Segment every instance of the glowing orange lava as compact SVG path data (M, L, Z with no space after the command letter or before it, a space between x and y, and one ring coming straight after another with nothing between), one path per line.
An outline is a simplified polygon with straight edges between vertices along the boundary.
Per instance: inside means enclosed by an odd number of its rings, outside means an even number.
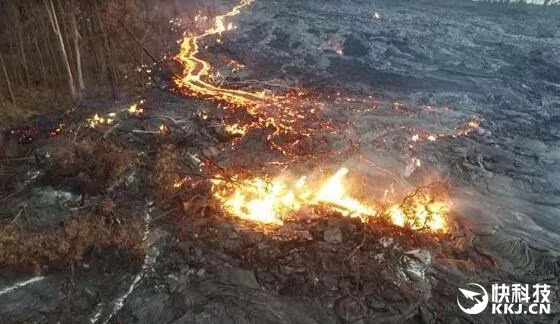
M199 42L202 38L213 35L217 35L234 28L232 24L226 24L225 20L240 13L241 9L251 4L255 0L243 0L227 13L216 17L214 25L199 35L193 36L185 36L180 45L180 50L175 59L183 64L184 70L182 76L175 79L175 83L179 88L193 93L199 96L215 99L221 99L226 102L239 105L252 105L266 98L264 93L254 93L238 90L234 90L217 87L203 80L210 75L212 70L210 63L197 57L200 51L200 46Z

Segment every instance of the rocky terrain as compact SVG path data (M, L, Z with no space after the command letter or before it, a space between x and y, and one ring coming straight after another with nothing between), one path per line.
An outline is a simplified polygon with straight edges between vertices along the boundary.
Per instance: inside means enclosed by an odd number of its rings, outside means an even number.
M424 233L379 222L365 223L333 214L319 219L294 221L275 230L222 215L199 187L172 190L173 181L198 176L196 162L201 157L213 157L219 167L231 162L216 149L227 140L210 116L221 113L214 103L177 94L164 70L154 77L159 87L144 97L142 116L130 111L130 104L140 102L88 103L71 114L40 119L32 127L46 130L31 141L23 128L5 136L0 174L3 178L0 197L2 223L0 283L0 318L1 322L249 323L508 322L557 322L560 318L560 224L560 132L560 8L465 1L256 1L233 19L237 29L203 41L207 47L201 56L213 63L224 85L249 88L272 84L275 92L287 88L305 88L323 100L331 119L348 122L348 131L335 138L333 148L356 142L362 158L373 162L370 167L354 154L337 156L332 162L346 161L362 172L372 193L394 182L396 187L416 187L435 177L451 187L453 229L447 234ZM489 287L494 282L550 283L552 315L466 315L456 307L457 289L472 281ZM259 133L248 140L247 164L258 159ZM115 119L115 124L87 129L92 114ZM461 125L473 120L481 121L472 131L461 133ZM245 67L233 70L224 63L233 59ZM220 3L216 11L227 11L233 3ZM410 166L411 157L422 161L421 166ZM439 134L436 140L426 140L428 134ZM410 142L416 133L424 140ZM51 133L63 123L62 131Z

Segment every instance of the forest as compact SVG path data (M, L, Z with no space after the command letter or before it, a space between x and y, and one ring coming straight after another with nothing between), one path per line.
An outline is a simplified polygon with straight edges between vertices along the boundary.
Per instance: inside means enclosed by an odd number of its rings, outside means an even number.
M177 37L171 39L170 20L193 11L181 1L120 0L116 1L40 0L2 1L0 5L0 106L0 119L5 121L27 117L40 113L66 109L88 98L121 98L139 93L148 86L149 76L154 63L166 53L168 41L174 42ZM193 6L199 10L205 6Z

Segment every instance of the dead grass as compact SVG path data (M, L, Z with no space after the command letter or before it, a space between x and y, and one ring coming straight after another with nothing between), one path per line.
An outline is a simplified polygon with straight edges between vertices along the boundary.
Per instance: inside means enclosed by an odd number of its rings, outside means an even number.
M69 220L61 227L47 233L40 233L23 230L15 224L6 225L0 232L0 265L13 266L25 269L33 269L40 265L46 265L57 262L67 263L81 260L87 257L88 253L94 250L114 248L114 249L131 251L134 255L139 256L143 255L142 230L140 222L130 220L119 224L107 221L103 216Z
M4 193L8 193L14 190L16 183L17 175L17 170L16 166L21 164L22 160L15 160L17 157L17 148L15 147L15 143L9 141L2 138L2 134L0 134L0 197L2 197Z
M38 232L21 228L17 219L0 228L0 266L6 266L25 271L34 270L43 265L56 268L56 267L87 258L90 252L105 249L115 249L130 252L135 256L143 255L141 221L117 216L116 204L107 198L101 201L100 206L94 209L93 213L69 220L59 227L46 231ZM76 141L72 136L54 138L46 144L51 157L41 157L37 163L45 170L44 182L50 185L62 184L71 186L74 190L83 194L96 194L114 184L119 177L130 165L130 153L111 141L88 137ZM21 165L21 161L10 162L13 151L9 149L10 142L3 141L0 145L0 172L15 171L17 165ZM0 182L0 194L4 191L9 192L9 188L5 188L1 177ZM32 155L31 163L36 163Z
M50 183L63 183L68 184L76 191L82 194L95 195L114 183L130 164L130 153L126 151L111 141L103 140L95 141L91 139L83 139L76 142L65 139L65 143L58 144L55 152L53 152L45 178Z
M182 166L180 155L174 147L164 147L159 153L154 166L152 181L156 189L156 198L160 205L165 207L166 209L177 197L179 189L174 187L174 184L179 183L181 177L179 176Z
M65 110L71 107L71 99L70 95L66 89L30 88L18 88L15 94L16 98L16 103L12 103L7 100L4 101L4 106L0 105L0 118L3 122L3 126L12 124L21 123L35 116L48 113Z

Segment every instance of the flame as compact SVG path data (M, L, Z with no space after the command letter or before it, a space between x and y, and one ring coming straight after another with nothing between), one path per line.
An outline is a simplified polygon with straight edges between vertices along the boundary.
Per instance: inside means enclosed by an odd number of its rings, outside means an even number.
M244 219L272 224L282 224L284 220L289 219L303 207L323 205L328 206L332 209L338 211L345 216L355 217L364 216L375 216L376 212L374 208L366 206L348 194L343 182L344 177L350 172L347 168L342 168L320 185L307 183L308 176L303 176L293 183L283 179L270 180L266 177L259 177L238 181L236 176L230 182L222 179L213 180L212 192L214 197L218 199L230 214Z
M49 136L52 137L59 135L63 132L62 131L66 125L64 124L66 123L60 123L57 128L54 129L49 132Z
M128 110L129 113L134 115L139 116L144 112L143 107L142 109L139 105L143 103L141 102L140 104L136 104L136 103L131 105Z
M346 168L341 168L327 181L319 191L317 195L316 202L331 203L338 207L337 209L345 216L349 215L355 217L362 215L368 215L372 216L376 215L375 209L365 206L355 199L348 195L342 180L348 174L349 170Z
M215 75L211 63L198 57L200 53L202 39L209 36L218 36L236 27L228 20L239 13L244 8L251 4L254 0L243 0L228 13L215 17L213 25L200 34L196 35L185 35L180 44L179 53L174 57L183 67L183 73L173 79L176 86L182 93L208 99L216 102L223 108L234 115L241 109L249 116L244 121L230 122L224 119L225 131L229 134L235 136L247 134L252 129L265 129L270 130L266 137L270 149L279 151L286 156L293 156L292 152L297 150L297 143L303 137L308 137L317 131L317 126L308 122L317 120L322 104L306 99L304 91L297 91L280 96L266 89L259 91L246 91L238 89L229 89L219 84L212 83ZM322 121L318 127L326 129L331 127L329 121ZM282 142L293 141L288 145L279 145L276 140L283 135ZM200 22L207 20L199 18Z
M247 128L242 126L238 123L233 123L235 124L226 125L225 128L226 132L231 135L245 135L247 131L246 129Z
M87 126L91 128L94 128L100 125L111 125L115 121L116 113L111 112L113 113L109 113L105 116L99 116L99 114L95 114L95 115L87 119L86 122Z
M464 123L457 126L453 132L446 133L442 134L433 134L425 135L421 136L420 134L415 134L409 139L413 142L418 142L427 140L432 142L442 138L446 138L451 137L455 138L459 136L463 136L467 135L480 128L481 122L484 120L477 117L474 118Z
M391 222L395 225L403 227L407 226L415 230L428 229L431 231L447 231L446 216L450 209L446 202L434 200L433 196L429 194L417 194L410 198L408 202L403 203L403 205L393 205L387 209L387 214L389 215Z
M226 180L223 176L212 180L212 196L219 201L226 212L239 218L260 223L281 225L286 221L291 219L305 207L312 208L322 206L331 211L335 211L347 217L357 217L364 221L373 218L385 216L392 224L403 227L409 227L416 230L426 230L435 232L447 230L446 219L449 208L445 202L434 199L432 195L426 194L415 195L402 205L391 204L385 208L382 203L374 201L368 203L362 202L351 195L346 177L349 172L348 168L343 167L326 180L308 183L308 176L302 176L295 182L280 178L270 180L267 176L250 178L241 180L236 176Z
M170 130L168 126L164 124L161 124L159 127L159 132L164 135L168 135L170 132Z

